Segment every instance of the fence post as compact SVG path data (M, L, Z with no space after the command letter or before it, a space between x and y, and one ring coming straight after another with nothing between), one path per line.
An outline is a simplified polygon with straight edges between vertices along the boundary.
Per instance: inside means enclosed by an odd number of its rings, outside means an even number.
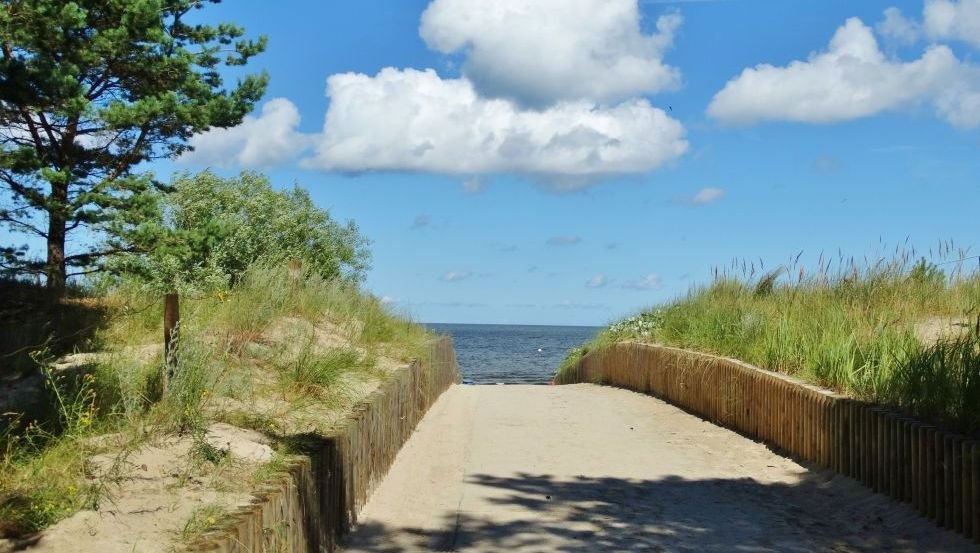
M177 293L167 293L164 297L164 373L163 383L164 392L166 392L175 373L176 369L176 359L178 344L179 322L180 318L179 311L179 301Z

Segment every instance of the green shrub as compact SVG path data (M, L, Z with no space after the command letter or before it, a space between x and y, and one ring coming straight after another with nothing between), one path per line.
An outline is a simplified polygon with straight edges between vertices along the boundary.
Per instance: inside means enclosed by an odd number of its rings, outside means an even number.
M259 173L245 172L234 178L221 178L208 171L193 175L185 174L176 176L169 191L152 197L152 216L147 217L136 230L128 229L119 247L138 252L115 257L108 266L125 275L135 275L154 288L167 291L208 291L239 283L249 268L256 265L278 266L299 261L304 272L316 274L327 280L360 281L369 265L368 241L362 237L354 223L339 224L331 218L328 212L315 206L306 191L298 187L283 192L273 189L267 177Z

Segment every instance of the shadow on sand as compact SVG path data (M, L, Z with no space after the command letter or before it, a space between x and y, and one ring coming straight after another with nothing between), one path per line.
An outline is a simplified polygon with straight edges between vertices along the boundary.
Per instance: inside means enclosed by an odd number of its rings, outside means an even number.
M960 536L935 527L908 508L864 489L854 480L820 471L810 473L798 484L763 484L749 478L688 480L676 476L652 481L580 477L572 481L558 481L547 475L518 474L507 478L479 475L468 477L467 486L486 486L481 503L467 506L465 495L459 513L447 512L438 528L393 528L370 521L359 526L349 541L350 550L392 553L407 551L553 551L576 552L617 551L972 551L976 548Z

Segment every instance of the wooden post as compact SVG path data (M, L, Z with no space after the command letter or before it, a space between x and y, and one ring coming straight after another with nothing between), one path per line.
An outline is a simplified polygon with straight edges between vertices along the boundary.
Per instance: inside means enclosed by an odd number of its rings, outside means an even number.
M974 441L969 447L971 462L970 475L971 499L970 508L974 541L980 543L980 443Z
M945 487L944 467L945 449L944 442L945 432L938 430L933 434L933 444L931 453L932 457L933 467L932 483L933 489L934 503L933 520L940 526L944 526L945 508L945 499L944 495Z
M163 382L164 386L164 391L166 392L175 373L176 369L176 360L178 344L179 322L180 318L179 313L179 301L177 293L167 293L164 298L164 365L165 369Z
M847 436L848 462L849 471L847 475L857 480L860 480L860 442L857 440L860 435L860 411L856 401L846 398L845 403L848 415L848 427L849 431Z
M897 436L898 418L897 414L893 413L888 413L886 417L885 435L886 449L886 463L888 463L888 469L886 474L888 495L893 498L901 499L899 472L899 449Z
M935 447L935 429L930 425L923 425L920 430L920 436L921 440L920 449L920 467L924 469L923 477L920 488L922 497L920 499L925 506L924 513L929 519L934 519L936 506L935 499L935 482L936 476L935 457L934 453Z
M946 528L956 530L956 523L959 518L954 487L954 476L956 465L954 451L954 439L952 435L946 434L943 438L942 444L943 450L942 458L943 474L943 504L944 508L943 523Z
M949 455L952 461L952 466L947 478L948 486L948 490L947 501L951 503L951 507L950 516L952 520L948 522L947 526L962 534L964 529L963 516L963 492L962 488L963 466L962 446L963 440L958 436L952 436L949 440ZM948 500L951 496L952 501Z
M874 491L888 495L888 459L887 442L885 438L888 434L887 426L888 424L888 416L883 409L874 409L875 417L875 444Z
M913 453L912 438L914 420L909 418L903 418L900 430L902 449L902 478L903 500L909 504L913 504L913 486L912 457Z
M909 460L910 462L911 505L917 510L922 512L922 508L920 490L922 475L924 469L920 462L920 425L917 421L913 421L910 426L909 434L910 446Z

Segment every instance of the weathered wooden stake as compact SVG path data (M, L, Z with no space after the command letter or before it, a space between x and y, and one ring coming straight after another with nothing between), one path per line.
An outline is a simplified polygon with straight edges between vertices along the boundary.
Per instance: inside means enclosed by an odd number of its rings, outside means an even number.
M164 381L164 392L167 390L176 370L176 359L178 343L179 323L180 318L179 313L179 301L177 293L167 293L164 298L164 362L165 368Z

